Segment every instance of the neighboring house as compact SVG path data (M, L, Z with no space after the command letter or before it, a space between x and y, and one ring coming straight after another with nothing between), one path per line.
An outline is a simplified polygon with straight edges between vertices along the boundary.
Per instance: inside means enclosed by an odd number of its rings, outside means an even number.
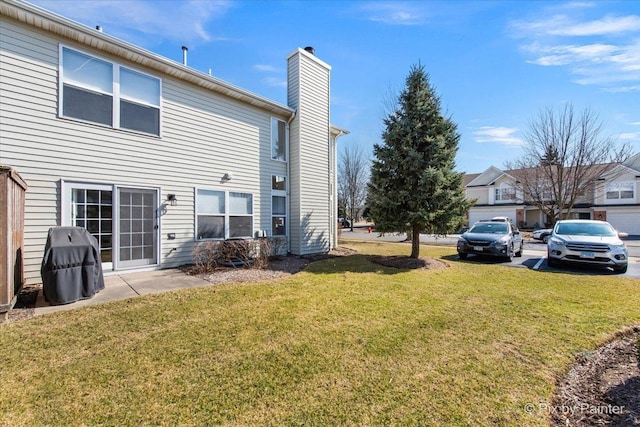
M40 283L40 265L49 227L74 225L86 227L99 241L104 270L108 272L132 269L173 267L192 262L192 252L197 242L235 238L251 238L267 235L286 239L287 251L299 255L326 252L337 244L336 139L348 131L329 125L330 66L315 57L312 48L296 49L288 57L287 105L281 105L203 73L30 4L12 0L0 0L0 163L16 170L27 183L25 223L25 271L27 283Z
M596 182L588 183L583 194L576 202L570 217L578 219L592 219L609 221L618 231L640 236L640 153L622 164L602 165L602 172ZM491 166L482 173L465 175L465 187L467 198L477 199L476 204L469 210L469 224L497 216L507 216L521 228L543 228L551 222L538 208L525 203L526 198L515 188L520 170L504 170Z

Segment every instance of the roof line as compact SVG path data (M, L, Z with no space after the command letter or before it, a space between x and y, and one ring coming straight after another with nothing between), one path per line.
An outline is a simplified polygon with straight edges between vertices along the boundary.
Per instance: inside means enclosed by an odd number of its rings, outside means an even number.
M109 35L40 7L18 0L1 0L0 5L0 14L30 26L33 26L65 38L114 55L204 88L282 116L291 116L296 113L294 109L263 97L215 77L211 76L180 63Z

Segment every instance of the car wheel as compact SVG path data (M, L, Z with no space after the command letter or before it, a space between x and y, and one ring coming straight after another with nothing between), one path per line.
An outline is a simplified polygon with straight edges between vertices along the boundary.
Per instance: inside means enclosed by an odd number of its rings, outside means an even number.
M458 254L460 259L463 260L467 259L467 255L469 254L465 253L461 253L459 252Z
M550 236L551 235L544 235L542 238L543 243L547 244L549 240Z
M548 255L547 258L547 265L550 267L558 267L560 266L560 262Z
M614 271L617 273L622 274L626 273L628 268L628 264L625 264L625 265L617 267L614 267Z
M523 242L521 242L520 245L519 251L515 253L515 256L518 257L522 257L523 251Z
M505 258L506 261L512 262L514 257L514 249L512 244L507 250L507 254Z

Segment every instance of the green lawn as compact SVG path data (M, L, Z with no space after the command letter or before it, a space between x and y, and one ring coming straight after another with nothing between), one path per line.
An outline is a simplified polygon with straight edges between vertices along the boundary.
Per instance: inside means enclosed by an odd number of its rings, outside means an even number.
M579 352L590 351L626 325L640 324L640 281L622 277L555 274L456 260L454 248L422 247L422 256L443 257L450 267L444 270L399 271L372 264L361 254L311 263L306 271L281 281L222 285L151 296L70 311L0 326L0 425L230 425L234 426L293 425L408 425L546 426L547 413L526 413L525 405L549 402L557 375L561 375ZM408 254L411 247L401 244L351 243L362 254Z

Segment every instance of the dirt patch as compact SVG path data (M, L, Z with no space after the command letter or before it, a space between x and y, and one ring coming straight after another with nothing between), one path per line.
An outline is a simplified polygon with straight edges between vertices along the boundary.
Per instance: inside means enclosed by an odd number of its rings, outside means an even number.
M287 256L269 261L268 265L263 268L239 267L235 268L231 267L219 267L214 271L207 273L194 273L189 266L183 268L184 273L196 275L213 284L229 283L236 282L249 282L269 280L289 276L297 273L301 271L309 264L310 260L299 257L295 257Z
M328 253L300 256L282 256L271 259L265 267L261 268L241 267L237 268L229 267L219 267L214 271L207 273L200 273L196 271L190 266L186 266L182 268L185 273L197 275L202 278L213 284L236 282L263 281L289 276L297 273L305 269L310 262L354 254L356 251L346 248L336 248Z
M402 269L423 269L432 270L448 268L448 265L442 261L436 259L424 257L417 258L413 258L405 256L372 256L367 259L372 262L387 267Z
M619 333L610 341L593 352L582 352L564 378L557 382L556 395L552 404L554 410L552 414L553 426L567 426L586 427L607 425L617 427L640 426L640 351L638 344L640 337L640 326L634 326Z

